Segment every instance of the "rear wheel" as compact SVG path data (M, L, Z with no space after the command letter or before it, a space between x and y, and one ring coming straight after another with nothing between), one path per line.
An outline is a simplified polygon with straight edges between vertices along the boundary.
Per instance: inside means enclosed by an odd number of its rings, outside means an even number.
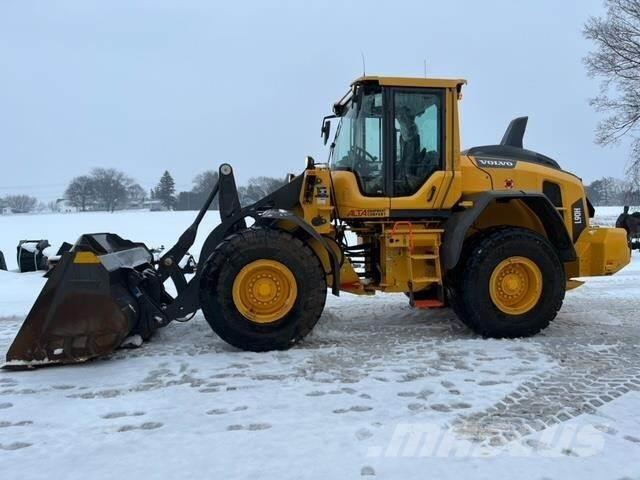
M461 264L450 285L452 307L461 320L475 331L487 337L504 338L526 337L537 333L546 327L555 317L563 302L566 286L565 271L554 249L545 238L530 230L510 227L494 230L474 239L461 260Z
M223 241L205 264L200 282L200 299L203 312L212 329L223 339L232 345L245 350L262 351L288 348L308 334L316 324L322 312L326 298L326 281L323 267L312 249L299 239L286 232L263 228L251 228L232 235Z

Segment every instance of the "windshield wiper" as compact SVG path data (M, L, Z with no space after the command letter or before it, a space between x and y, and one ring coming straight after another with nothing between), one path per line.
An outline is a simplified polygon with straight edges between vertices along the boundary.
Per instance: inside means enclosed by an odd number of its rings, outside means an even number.
M341 117L344 113L347 107L353 96L353 91L349 90L338 102L334 103L333 107L333 111L336 116Z
M336 140L338 137L340 133L342 126L343 120L342 122L342 118L339 123L335 133L334 138L330 146L328 157L328 161L326 161L330 164L333 156L336 144Z

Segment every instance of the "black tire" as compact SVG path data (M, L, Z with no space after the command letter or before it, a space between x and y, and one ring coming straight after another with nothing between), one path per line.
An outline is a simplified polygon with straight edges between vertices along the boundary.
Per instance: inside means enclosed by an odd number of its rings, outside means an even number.
M200 302L205 317L210 326L223 340L236 347L244 350L255 351L283 350L289 348L308 334L316 324L323 310L326 298L327 288L324 270L318 258L311 248L299 239L286 232L273 229L256 227L243 230L228 237L220 244L205 263L200 283ZM233 283L237 275L244 266L254 261L263 259L274 260L286 265L294 276L297 286L297 297L291 310L282 318L276 322L265 324L256 323L248 319L237 309L233 299Z
M562 305L565 293L566 283L564 268L553 247L545 238L533 231L521 228L503 227L472 237L460 260L459 266L448 278L448 292L451 305L460 320L476 332L486 337L501 338L514 338L531 336L546 328L555 317ZM542 276L542 291L536 304L528 312L518 315L508 314L499 309L490 298L490 278L497 265L504 260L514 256L519 256L527 258L536 264Z

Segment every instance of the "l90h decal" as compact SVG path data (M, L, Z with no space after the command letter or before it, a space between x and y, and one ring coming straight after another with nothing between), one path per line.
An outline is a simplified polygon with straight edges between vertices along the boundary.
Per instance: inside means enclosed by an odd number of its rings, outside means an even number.
M580 199L572 204L571 211L571 217L573 225L573 242L575 243L584 229L586 228L586 222L584 204L583 200Z

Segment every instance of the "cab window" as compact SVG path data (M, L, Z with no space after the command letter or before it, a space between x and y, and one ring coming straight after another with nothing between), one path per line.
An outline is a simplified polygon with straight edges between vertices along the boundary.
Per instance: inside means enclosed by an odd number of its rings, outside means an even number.
M384 196L384 174L382 148L382 121L383 117L382 94L380 89L367 91L363 90L352 100L348 110L342 118L336 137L332 161L332 169L352 171L356 176L360 189L364 195L373 196Z
M442 169L442 117L442 93L437 91L428 92L420 91L395 91L393 97L394 137L394 152L393 163L394 178L393 182L394 196L406 196L414 194L434 172Z

